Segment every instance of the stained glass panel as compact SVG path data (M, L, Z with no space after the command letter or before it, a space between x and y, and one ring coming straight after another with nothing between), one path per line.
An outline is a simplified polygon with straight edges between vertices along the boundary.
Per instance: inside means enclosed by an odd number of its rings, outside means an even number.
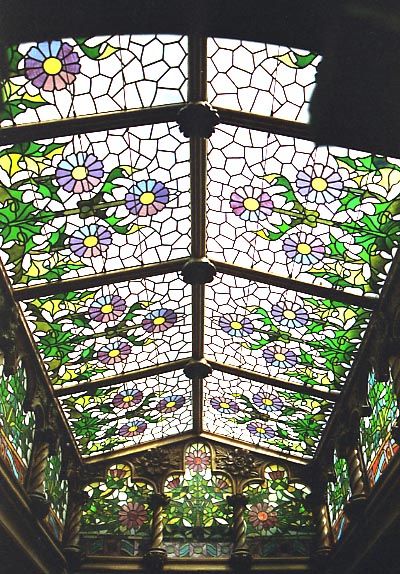
M66 137L5 147L0 150L0 182L3 186L0 195L0 253L14 284L40 283L164 261L189 255L190 233L189 144L175 124L159 124L152 126L146 126Z
M301 554L301 547L308 554L309 544L313 535L313 530L311 514L305 507L305 496L311 491L301 483L290 481L285 468L276 464L266 466L264 484L252 483L245 487L244 493L249 498L245 514L247 525L247 534L249 550L255 555L262 550L267 556L279 551L279 547L284 547L288 540L296 540L298 544L297 552ZM271 546L259 544L269 538L275 543Z
M366 462L369 478L372 486L377 482L395 453L399 451L399 447L391 436L391 431L399 415L392 380L386 381L378 381L373 371L370 372L368 383L369 391L368 398L372 411L371 416L362 418L360 422L362 448Z
M46 522L57 539L61 540L62 536L67 507L68 497L68 484L66 480L61 478L61 471L62 465L61 452L59 451L48 458L48 462L46 467L44 483L44 490L50 502L50 512L46 518Z
M165 534L166 542L176 539L181 539L185 542L200 543L203 548L203 553L211 551L214 556L222 549L207 549L206 541L215 547L215 543L226 543L230 541L229 531L231 511L225 497L232 492L232 486L227 478L213 474L211 470L211 450L205 443L193 443L185 450L185 474L174 474L170 476L165 485L164 492L171 499L166 509ZM194 554L194 548L199 545L195 544L191 547Z
M9 80L5 81L2 92L4 109L0 117L2 125L33 123L43 121L182 102L187 99L187 38L178 36L128 35L124 36L105 36L90 38L73 38L35 43L27 43L11 47L7 51Z
M108 387L95 389L91 391L60 398L62 406L73 433L84 456L119 449L181 433L191 429L192 421L192 407L191 382L180 372L172 372L167 374L150 377Z
M149 497L153 491L152 487L147 483L131 479L130 467L123 464L117 464L108 469L105 480L92 483L85 489L89 498L83 508L82 523L82 535L84 539L94 535L102 544L110 535L114 538L114 542L118 541L122 548L130 546L133 556L143 551L143 543L150 538L150 530L151 512L149 508Z
M0 353L0 457L11 470L19 482L23 483L32 449L33 437L35 426L35 418L33 412L25 412L23 406L26 394L27 386L26 373L22 366L19 366L15 375L5 376L3 369L3 359Z
M98 379L181 358L189 357L191 353L191 343L190 288L175 273L106 286L99 288L61 294L36 300L22 304L29 325L55 385L69 386L81 382Z
M288 120L307 122L309 118L308 106L315 84L315 76L320 57L307 51L260 43L218 38L208 38L208 76L209 80L208 89L209 100L214 106L272 116Z
M295 383L323 389L338 390L343 385L362 337L370 312L363 309L329 300L310 296L228 275L218 275L212 285L206 288L205 354L220 362L252 370Z
M281 454L287 453L310 458L314 453L327 420L332 410L332 403L297 392L287 391L214 370L212 375L204 379L204 423L207 431L258 445Z
M360 294L377 294L381 289L400 239L400 223L396 215L399 211L400 175L400 161L393 159L340 148L316 148L312 142L230 126L218 127L212 138L209 159L208 211L208 253L209 257L246 267Z
M345 459L337 458L335 453L334 460L334 470L335 478L333 482L329 482L327 490L328 496L328 504L333 534L336 541L342 536L344 530L347 526L348 520L344 512L344 507L351 494L350 487L350 483L347 465Z

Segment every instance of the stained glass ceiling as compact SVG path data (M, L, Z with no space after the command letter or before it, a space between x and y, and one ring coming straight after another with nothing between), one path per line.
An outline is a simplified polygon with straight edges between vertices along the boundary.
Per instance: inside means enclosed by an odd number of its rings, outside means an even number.
M9 47L8 76L3 82L0 139L0 252L3 265L43 368L43 376L54 389L82 456L97 459L190 437L207 437L306 463L314 456L333 410L346 385L399 244L400 188L400 160L342 148L316 148L310 138L308 104L314 87L319 55L302 50L244 41L171 36L132 35L66 39ZM221 119L210 139L183 136L176 120L179 110L189 101L209 101ZM208 257L217 273L208 284L189 284L182 271L185 264ZM197 366L206 360L212 372L201 379Z

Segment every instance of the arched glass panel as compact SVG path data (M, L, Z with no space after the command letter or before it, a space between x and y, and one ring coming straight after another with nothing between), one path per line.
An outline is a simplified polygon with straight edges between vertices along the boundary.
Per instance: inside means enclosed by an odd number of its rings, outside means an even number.
M228 479L222 476L214 475L212 471L212 455L210 447L204 443L193 443L185 451L185 459L184 474L175 473L168 478L164 488L165 494L171 499L166 509L167 518L165 525L165 544L167 551L170 555L181 557L190 556L198 556L207 557L228 555L230 551L230 524L231 510L226 500L226 496L232 493L232 487Z
M362 449L366 462L369 479L372 486L376 483L386 468L393 455L400 449L391 436L391 431L399 414L392 381L378 381L375 376L375 372L371 371L368 381L368 398L372 411L371 416L362 418L360 423L361 431L361 439Z
M248 545L253 556L308 555L313 534L311 514L305 507L305 497L311 491L301 483L290 481L286 470L283 466L272 464L265 469L265 480L263 484L251 483L243 490L248 499L245 515L247 526L247 533Z
M344 513L344 507L350 496L350 485L347 464L345 460L337 457L335 452L334 459L334 466L335 480L328 483L327 491L328 493L328 504L333 534L335 539L338 540L341 536L348 523L348 520Z
M19 482L23 483L28 465L32 447L35 424L35 418L33 412L25 412L23 406L27 388L26 373L21 364L18 368L15 374L8 377L4 375L2 359L0 355L0 457L11 470Z
M65 522L68 498L68 484L66 480L61 478L62 456L61 449L58 452L49 457L46 469L44 485L45 492L50 502L50 512L45 519L53 534L57 539L61 540Z

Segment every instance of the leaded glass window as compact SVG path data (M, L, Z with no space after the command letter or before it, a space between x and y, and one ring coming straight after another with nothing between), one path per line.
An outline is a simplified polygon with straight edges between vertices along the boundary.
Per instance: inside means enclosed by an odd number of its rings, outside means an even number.
M344 507L348 500L351 494L350 488L350 484L346 460L342 458L338 458L335 452L334 457L334 478L333 482L329 482L327 490L328 494L328 504L333 534L336 541L340 539L348 523L348 520L344 512Z
M57 539L61 540L66 516L68 497L68 485L67 480L62 477L62 454L60 449L48 458L45 475L44 486L45 493L50 503L50 511L46 518L46 521L51 531Z

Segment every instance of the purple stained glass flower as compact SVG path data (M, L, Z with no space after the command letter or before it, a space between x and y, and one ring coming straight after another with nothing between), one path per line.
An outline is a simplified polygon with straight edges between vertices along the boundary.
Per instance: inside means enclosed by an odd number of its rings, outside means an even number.
M111 232L105 226L94 224L84 226L73 233L70 239L70 247L73 253L80 257L95 257L99 256L107 250L112 241Z
M235 215L246 221L257 221L266 219L273 212L273 203L269 194L259 188L254 188L250 186L245 186L244 188L240 188L231 194L230 201L230 206Z
M117 295L106 295L95 300L90 306L88 310L90 318L95 321L105 323L112 321L114 321L123 315L126 309L126 303L124 299Z
M115 407L125 409L131 408L139 404L143 399L143 394L141 390L135 389L123 389L115 395L112 402Z
M306 167L298 172L296 180L296 184L298 191L302 197L311 202L319 204L329 203L338 198L342 193L344 186L342 179L338 172L334 171L331 167L320 164L306 166Z
M75 81L81 67L79 61L79 56L68 43L59 41L54 41L50 42L42 42L31 48L27 54L24 67L27 79L31 81L33 85L46 91L62 90Z
M312 265L323 259L325 252L325 246L320 238L314 236L303 232L293 234L283 240L283 248L287 257L302 265Z
M175 325L177 321L177 314L173 311L169 309L161 309L150 312L142 321L142 326L147 332L152 333L163 332Z
M136 436L144 433L147 427L147 423L141 419L134 419L127 424L124 424L119 428L118 433L120 436L129 437Z
M169 413L173 412L182 408L185 403L185 398L180 395L172 395L163 398L158 403L155 408L160 412L165 413Z
M263 357L265 358L267 365L269 365L284 369L292 367L297 363L297 356L292 349L287 349L280 345L274 345L268 347L264 349L263 353Z
M169 200L169 191L163 183L152 180L144 180L135 183L125 196L126 207L132 214L140 216L151 216L164 209Z
M247 424L247 429L252 435L257 436L261 438L268 439L275 437L275 432L273 429L262 422L257 421L253 421Z
M273 393L265 392L261 391L253 395L253 401L256 407L260 409L268 412L281 410L283 408L284 404L280 397Z
M56 169L56 178L59 185L65 190L69 192L78 193L86 192L90 191L99 184L104 174L103 163L95 155L85 152L79 152L76 154L72 154L61 160Z
M252 321L245 317L239 317L236 315L228 315L220 317L219 322L219 327L226 333L232 336L243 337L252 334L254 331L254 327Z
M105 345L100 349L98 353L98 357L99 361L105 364L110 365L121 362L125 361L131 352L131 346L126 341L120 340L109 343Z
M233 400L226 397L213 397L210 401L211 406L218 411L222 413L229 414L237 413L240 409L236 401Z
M271 306L271 316L276 322L286 327L293 328L298 328L307 324L309 320L309 316L306 310L298 304L284 300Z

